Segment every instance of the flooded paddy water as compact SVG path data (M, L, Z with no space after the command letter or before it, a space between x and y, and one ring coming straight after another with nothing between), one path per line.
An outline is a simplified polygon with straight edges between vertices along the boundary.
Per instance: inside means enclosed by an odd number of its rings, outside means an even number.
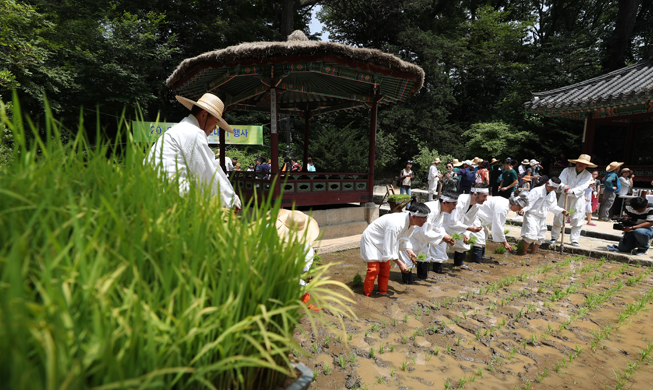
M653 306L653 275L650 268L585 258L564 256L548 251L526 256L492 254L496 246L489 244L486 255L496 257L480 265L467 263L472 270L453 269L451 261L444 265L445 274L429 273L429 280L419 280L413 285L402 284L399 269L392 267L387 296L364 297L361 287L355 287L352 308L358 318L345 320L345 330L319 328L315 335L305 321L295 337L309 355L297 354L296 359L305 364L317 374L311 389L592 389L653 389L653 324L650 310ZM323 255L323 263L335 263L330 276L351 286L356 272L365 277L366 266L356 249Z

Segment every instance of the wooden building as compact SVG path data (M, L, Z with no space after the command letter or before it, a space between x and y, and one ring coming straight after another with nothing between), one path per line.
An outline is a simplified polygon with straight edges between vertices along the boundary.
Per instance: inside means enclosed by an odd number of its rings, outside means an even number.
M599 169L601 176L605 173L606 166L613 161L625 161L625 165L633 170L636 180L650 182L653 178L653 58L579 83L544 92L533 93L533 99L525 104L527 110L545 116L561 116L580 120L579 131L582 125L582 153L599 156L601 162ZM557 174L559 170L552 169L551 174Z

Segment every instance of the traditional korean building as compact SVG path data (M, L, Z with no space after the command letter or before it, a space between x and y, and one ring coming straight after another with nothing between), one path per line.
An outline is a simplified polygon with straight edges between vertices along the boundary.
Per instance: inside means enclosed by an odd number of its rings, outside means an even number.
M601 176L605 173L605 166L612 161L623 161L633 170L637 180L650 182L653 178L653 58L582 82L549 91L533 93L533 99L525 104L527 110L545 116L552 117L556 116L572 118L579 121L579 131L583 131L582 144L582 153L599 156L602 163L599 167ZM552 174L559 173L553 168Z

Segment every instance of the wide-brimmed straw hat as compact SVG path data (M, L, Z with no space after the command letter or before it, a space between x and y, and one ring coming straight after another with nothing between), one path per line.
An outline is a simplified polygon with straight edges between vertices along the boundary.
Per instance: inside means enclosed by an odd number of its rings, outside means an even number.
M218 126L227 131L233 133L233 129L231 127L222 117L224 109L224 104L220 98L210 93L206 93L196 102L182 96L176 96L177 100L188 109L191 110L195 104L206 111L218 120Z
M474 157L472 161L473 164L476 165L481 164L479 163L483 162L483 159L482 159L478 157Z
M588 165L588 167L593 168L597 167L597 165L592 163L591 162L591 158L589 155L585 154L581 154L578 159L574 160L569 160L569 162L574 163L583 163Z
M625 168L621 169L621 171L622 175L625 172L631 172L632 174L632 170L629 168Z
M520 163L526 165L530 164L530 160L526 159L525 159Z
M463 165L472 165L472 161L470 160L465 160L464 162L463 160Z
M280 237L285 240L290 240L295 238L302 239L306 233L306 242L311 243L317 239L319 235L319 226L316 220L307 215L301 211L281 209L280 208L276 223L276 228Z
M435 158L434 161L434 163L438 164L442 162L441 161L439 158Z
M495 158L492 158L490 162L490 164L494 164L495 163L500 161Z
M463 162L461 162L457 159L454 158L452 162L452 165L456 167L463 165Z
M525 175L522 179L524 181L530 181L534 178L529 174Z
M608 172L612 172L613 171L624 164L624 162L621 162L613 161L606 167L606 171Z

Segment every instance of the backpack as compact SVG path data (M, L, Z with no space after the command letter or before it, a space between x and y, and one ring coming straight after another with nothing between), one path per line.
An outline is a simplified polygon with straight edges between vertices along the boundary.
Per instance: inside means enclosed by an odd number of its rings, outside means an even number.
M463 175L461 177L461 183L459 183L463 186L470 186L474 184L475 180L475 173L474 171L469 169L470 168L465 168L464 171Z
M481 170L480 170L475 173L475 183L478 184L483 184L484 182L481 174Z

